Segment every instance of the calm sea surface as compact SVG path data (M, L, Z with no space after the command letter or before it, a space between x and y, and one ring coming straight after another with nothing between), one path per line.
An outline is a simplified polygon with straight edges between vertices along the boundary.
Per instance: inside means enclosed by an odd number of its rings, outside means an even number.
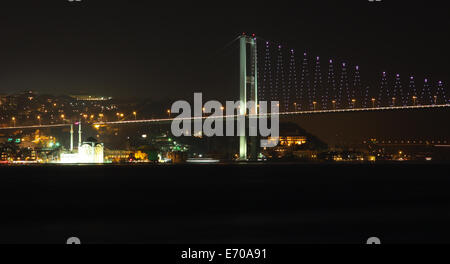
M64 243L68 237L77 236L85 243L265 243L271 244L300 243L364 243L367 238L375 236L387 243L450 242L450 164L418 164L353 165L235 164L234 165L156 166L36 166L0 167L0 243Z

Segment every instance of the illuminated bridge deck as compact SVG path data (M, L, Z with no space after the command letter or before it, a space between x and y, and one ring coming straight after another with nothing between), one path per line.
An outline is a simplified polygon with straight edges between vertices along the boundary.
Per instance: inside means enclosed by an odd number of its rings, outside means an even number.
M369 108L338 109L328 110L294 111L296 112L280 112L279 115L282 116L309 115L339 113L366 112L384 111L407 110L435 109L450 108L450 104L446 104L442 105L430 105L408 106L383 107ZM175 120L201 120L212 117L204 116L202 117L180 118L165 118L155 119L133 120L127 120L108 122L101 122L93 123L93 125L116 125L129 124L152 123L166 123L171 122ZM74 124L69 123L64 124L42 125L25 126L5 127L0 127L0 130L12 130L33 129L46 128L67 127ZM218 116L217 119L237 118L241 115L225 115L223 116ZM256 117L266 117L272 114L260 114ZM250 117L254 117L256 115L250 115Z
M364 112L384 111L405 110L429 109L444 108L450 108L450 104L446 104L444 105L433 105L411 106L385 107L371 108L364 108L344 109L322 110L301 111L289 112L280 112L279 115L282 116L308 115L316 114L339 113ZM175 120L197 120L211 118L207 116L202 117L182 118L168 118L158 119L136 120L119 121L109 122L103 122L95 123L95 125L106 125L127 124L150 123L158 123L171 122ZM223 118L236 118L240 115L225 115L217 117L218 119ZM266 117L272 114L259 114L258 117ZM251 117L256 115L250 115Z

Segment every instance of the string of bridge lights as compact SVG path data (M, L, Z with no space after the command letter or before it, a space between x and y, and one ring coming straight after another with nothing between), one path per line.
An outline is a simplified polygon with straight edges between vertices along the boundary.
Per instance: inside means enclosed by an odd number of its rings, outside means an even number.
M387 77L387 73L383 71L382 76L380 88L379 95L377 103L378 106L387 105L389 105L389 103L386 98L390 98L390 93L388 85ZM383 96L384 95L386 96Z
M420 102L427 102L427 101L431 103L433 102L431 93L431 89L429 84L429 80L427 79L425 79L425 83L423 87L420 100L422 101Z
M418 97L417 91L415 83L415 79L414 76L412 76L410 77L408 93L407 98L407 106L410 102L411 103L414 105L415 105Z
M273 85L272 68L271 55L270 46L269 42L266 42L266 50L264 66L264 71L263 76L264 74L263 85L262 83L263 90L261 95L261 99L275 101L278 96L276 89L272 89Z
M284 70L283 63L283 58L282 49L281 45L278 46L277 59L276 69L275 78L275 88L277 91L281 91L282 97L279 99L277 100L280 101L285 97L284 84L283 86L284 78L283 74Z
M363 108L365 108L369 107L370 90L370 86L366 86L363 102Z
M305 51L302 66L301 82L300 86L299 93L296 94L296 98L300 103L300 108L302 108L303 104L303 92L307 91L308 95L310 95L311 92L308 66L308 59L307 54Z
M341 63L340 69L339 83L336 82L336 73L333 59L329 60L327 81L324 85L322 78L322 70L320 57L316 57L315 66L312 66L314 74L310 76L309 59L307 52L303 53L301 68L301 74L297 75L297 65L294 50L290 49L288 53L283 51L281 45L276 45L267 41L265 47L265 54L263 76L260 100L280 101L281 111L300 110L337 109L366 107L386 107L400 105L412 105L447 104L448 100L443 81L438 82L436 86L431 85L429 79L425 80L423 88L419 95L416 87L414 78L411 77L407 92L405 90L400 75L393 75L393 81L389 80L389 76L386 72L382 73L381 80L377 94L370 95L376 90L363 84L360 67L356 66L352 72L349 71L349 63ZM349 81L349 74L352 73L353 81L351 85ZM289 67L285 73L284 63L289 63ZM289 59L283 60L285 55L289 54ZM287 77L287 86L284 78L286 72ZM275 62L276 68L272 69L273 62ZM275 59L271 56L276 53ZM272 78L275 74L274 84Z
M392 102L391 102L393 107L394 106L396 105L399 100L401 104L404 104L404 98L402 86L401 81L400 74L396 74L396 78L395 79L393 93Z
M438 83L437 95L436 96L440 97L443 101L445 103L447 102L447 98L443 83L444 82L440 81Z
M292 91L296 88L298 84L297 81L297 71L295 57L295 53L293 49L291 49L290 53L290 57L288 83L288 99L286 103L289 109L290 97L290 95ZM297 102L294 102L294 110L297 111Z
M320 61L320 57L317 57L316 60L316 64L314 76L314 83L313 87L312 98L309 100L312 100L313 106L312 104L312 109L315 110L317 106L317 102L316 95L318 92L322 90L322 78Z
M352 100L352 108L356 108L356 98L364 98L363 92L361 84L361 74L359 70L359 66L357 65L355 68L355 72L353 80L352 95L351 94Z
M336 84L334 68L334 64L332 59L329 60L328 80L327 82L328 84L326 91L325 96L322 103L325 110L326 109L327 109L329 105L330 99L328 96L329 96L329 93L331 93L332 101L333 104L335 104L337 97Z
M346 63L342 63L342 67L340 81L337 106L340 108L347 107L351 106L351 101L349 88L348 77L347 69L347 65ZM345 97L344 94L347 95L347 105L344 104Z

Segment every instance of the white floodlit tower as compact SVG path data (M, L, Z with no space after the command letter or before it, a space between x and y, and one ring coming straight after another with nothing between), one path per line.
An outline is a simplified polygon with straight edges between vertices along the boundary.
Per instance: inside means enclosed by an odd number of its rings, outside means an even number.
M255 102L254 109L251 109L250 112L256 114L258 113L258 89L257 50L257 40L255 36L250 36L242 35L240 38L240 103L241 101L240 115L247 115L247 102L251 101ZM250 139L250 155L248 155L248 144L249 142L246 130L244 131L245 135L240 137L240 160L256 159L258 149L256 136ZM240 129L245 129L245 127Z

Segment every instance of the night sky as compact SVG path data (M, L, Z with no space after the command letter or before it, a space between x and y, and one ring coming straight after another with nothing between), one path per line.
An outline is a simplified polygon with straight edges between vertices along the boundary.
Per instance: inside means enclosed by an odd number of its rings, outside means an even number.
M377 85L381 71L405 74L415 73L419 78L426 75L435 80L448 81L449 39L449 9L440 1L424 1L419 5L409 2L385 0L381 3L369 3L365 1L300 1L296 4L276 1L270 3L243 4L227 1L181 4L173 1L163 5L147 1L116 1L84 0L80 3L70 3L64 0L37 0L31 1L22 1L18 4L4 3L0 11L0 93L28 90L60 94L65 93L83 92L121 96L142 95L157 98L172 97L176 94L190 95L194 91L204 91L212 96L231 96L226 90L233 89L228 85L230 77L226 75L232 65L224 62L230 48L226 45L242 32L256 33L260 37L301 51L305 50L314 57L332 58L361 66L363 81L368 85Z
M203 91L207 98L234 99L237 89L232 84L231 68L238 67L227 58L233 51L233 45L227 45L242 32L255 33L262 39L269 40L300 51L307 51L312 57L333 58L338 61L360 66L364 85L377 86L382 71L402 74L405 87L407 75L414 74L420 79L427 77L434 81L441 80L449 84L448 63L450 58L449 11L444 1L422 1L420 5L409 1L384 0L380 3L370 3L364 0L354 1L299 1L289 3L280 1L259 2L216 1L189 3L168 2L163 5L148 1L116 1L84 0L80 3L73 3L63 0L35 0L2 3L0 11L0 93L9 93L27 90L55 94L88 93L118 97L130 97L149 98L153 100L172 100L189 97L196 91ZM418 80L417 87L421 88L422 83ZM326 71L325 60L322 66Z

